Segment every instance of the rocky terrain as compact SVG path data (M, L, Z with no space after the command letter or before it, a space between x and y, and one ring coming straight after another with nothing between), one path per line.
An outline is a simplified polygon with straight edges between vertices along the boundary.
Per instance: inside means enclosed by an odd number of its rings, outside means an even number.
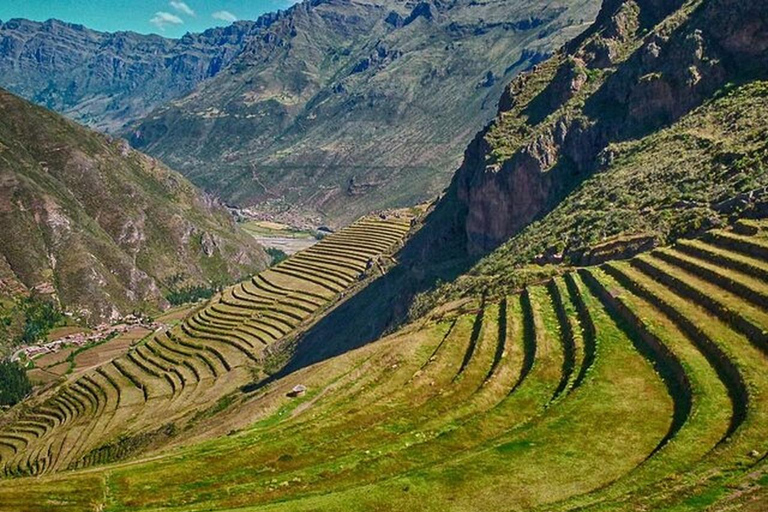
M590 264L633 254L728 222L729 218L746 210L764 211L768 178L763 171L768 150L764 117L768 55L768 18L763 4L717 0L690 2L606 1L595 26L564 47L552 59L514 80L503 94L496 119L473 139L451 186L435 212L426 245L450 242L457 253L472 261L485 256L471 272L448 288L476 290L480 287L519 286L526 280L521 268L534 264L534 277L548 271L546 264Z
M41 23L23 19L13 19L0 24L0 86L39 104L58 111L82 123L106 132L115 132L128 122L143 116L160 104L188 93L200 82L217 74L242 50L245 38L257 27L255 23L239 22L228 27L211 29L201 34L189 34L178 40L129 32L103 33L82 26L51 20Z
M192 285L220 286L265 267L267 256L249 235L239 231L226 210L183 178L154 159L132 150L126 142L99 135L0 89L0 294L5 297L34 292L55 298L63 308L92 323L111 320L135 311L157 309L165 304L165 293Z
M535 72L521 77L505 93L497 121L470 146L465 163L456 179L457 194L467 208L466 229L470 251L483 252L496 247L555 204L580 181L596 171L609 168L621 155L615 145L646 135L671 124L713 96L722 86L762 72L768 60L768 48L764 42L768 31L768 18L762 5L720 1L691 3L691 18L672 18L649 35L644 32L684 2L637 1L633 2L607 2L601 13L601 30L583 35ZM733 14L724 20L717 14L727 10Z
M191 95L157 109L130 132L131 143L185 173L193 182L235 204L252 205L288 217L297 212L320 223L342 224L376 208L410 205L435 195L447 184L471 135L490 119L503 87L518 73L535 65L592 21L599 3L593 0L532 2L528 1L379 2L334 0L300 3L276 16L222 74L205 82Z

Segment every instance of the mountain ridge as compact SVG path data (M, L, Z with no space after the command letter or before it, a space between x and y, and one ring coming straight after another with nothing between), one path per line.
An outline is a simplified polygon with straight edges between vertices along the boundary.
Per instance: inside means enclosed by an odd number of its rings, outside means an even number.
M175 289L194 285L219 286L265 267L268 258L251 237L237 230L233 220L223 207L194 188L186 179L154 160L131 149L126 142L92 132L41 107L34 106L0 88L0 222L0 275L7 295L33 291L56 298L64 308L92 323L114 319L134 311L156 308L166 305L164 295Z
M449 241L455 253L465 256L473 267L461 278L430 293L418 311L450 296L515 289L559 271L561 265L584 265L626 256L728 223L731 217L752 209L759 213L764 202L766 148L760 114L764 106L768 37L768 21L761 6L721 0L686 2L637 1L605 3L595 27L565 46L550 60L512 82L503 95L497 118L477 134L442 201L436 207L425 245Z
M372 209L402 206L434 197L447 183L469 137L486 122L504 85L518 72L544 59L548 54L587 26L597 9L597 2L473 2L469 1L373 4L339 1L298 4L234 60L227 72L203 83L195 93L160 108L126 134L134 146L167 161L205 189L214 191L228 202L256 207L277 216L306 217L338 226Z
M0 23L0 70L3 74L2 85L13 92L39 104L58 111L82 123L107 132L116 132L128 121L141 117L158 104L189 92L201 81L218 73L239 51L244 37L256 27L267 22L238 22L228 27L213 28L199 34L188 34L178 39L170 39L154 34L141 34L129 31L101 32L79 25L52 19L42 22L16 18Z

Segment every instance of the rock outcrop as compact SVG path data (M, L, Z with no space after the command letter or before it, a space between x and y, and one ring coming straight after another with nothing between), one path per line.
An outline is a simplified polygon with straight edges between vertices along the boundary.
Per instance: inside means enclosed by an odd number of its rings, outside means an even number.
M499 116L470 145L452 186L464 212L456 221L463 224L469 254L481 254L493 249L552 208L573 187L611 162L611 144L641 137L670 124L703 103L728 82L765 73L768 56L768 11L764 2L747 3L730 0L710 0L683 6L681 1L643 0L615 1L606 1L594 26L548 61L514 81L506 90L500 104Z

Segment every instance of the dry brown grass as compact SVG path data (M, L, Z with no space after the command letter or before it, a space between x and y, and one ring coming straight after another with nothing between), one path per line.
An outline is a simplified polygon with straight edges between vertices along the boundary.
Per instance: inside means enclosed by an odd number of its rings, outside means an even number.
M74 362L76 370L82 370L97 366L107 362L126 353L130 347L152 332L141 327L137 327L104 343L82 352L75 356Z
M64 362L67 358L77 347L71 346L62 349L58 351L45 354L35 359L34 361L37 368L47 368Z

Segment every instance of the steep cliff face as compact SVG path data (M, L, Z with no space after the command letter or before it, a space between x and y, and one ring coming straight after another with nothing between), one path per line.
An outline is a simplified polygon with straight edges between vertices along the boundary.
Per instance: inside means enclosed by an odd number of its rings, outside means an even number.
M493 249L549 210L587 177L610 166L614 157L612 146L630 140L639 139L673 123L703 103L727 83L761 75L768 61L768 11L764 2L740 2L733 0L676 1L633 0L606 2L593 27L533 71L518 78L505 91L496 120L477 137L466 152L463 164L452 185L465 213L457 221L463 223L469 253L480 254Z
M104 137L0 90L0 294L11 296L33 290L57 298L63 307L93 322L112 319L138 309L155 309L164 305L167 291L194 285L208 286L230 282L264 267L268 258L252 238L237 230L227 211L197 190L187 180L156 161L131 149L126 142Z
M200 34L189 34L176 41L153 35L144 35L128 32L104 33L51 19L43 23L20 19L14 19L0 24L0 85L17 94L100 130L114 132L126 123L143 116L158 105L189 93L200 82L215 75L229 64L244 48L246 38L269 20L259 22L240 22L225 28L215 28Z

